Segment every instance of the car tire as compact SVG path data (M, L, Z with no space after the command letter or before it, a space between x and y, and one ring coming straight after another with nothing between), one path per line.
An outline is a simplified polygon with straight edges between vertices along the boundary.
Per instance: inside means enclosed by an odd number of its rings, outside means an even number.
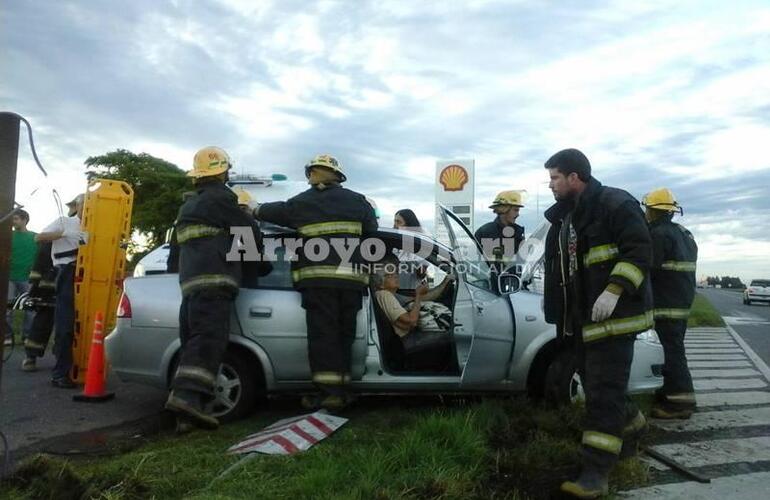
M578 403L585 400L585 396L579 374L577 372L574 354L570 351L559 351L547 369L545 381L545 396L546 402L555 406L563 406Z
M745 299L744 302L745 305L751 305L752 303L752 301L748 299Z
M226 423L245 417L253 412L257 403L260 389L259 384L260 376L256 373L252 363L242 354L232 349L228 349L223 359L217 378L217 383L215 389L215 399L206 409L221 422Z

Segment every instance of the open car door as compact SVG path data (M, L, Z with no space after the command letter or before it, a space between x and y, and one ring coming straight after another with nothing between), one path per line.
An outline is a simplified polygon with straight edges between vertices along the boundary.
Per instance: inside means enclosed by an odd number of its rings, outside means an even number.
M491 270L478 244L469 229L446 207L441 206L442 219L448 232L451 246L459 265L458 270L462 276L462 286L466 286L471 302L471 325L465 325L472 333L472 339L462 369L461 385L470 385L497 382L506 378L513 349L515 334L515 324L512 307L507 296L497 294L491 282L492 276ZM462 363L464 353L458 352L458 360Z

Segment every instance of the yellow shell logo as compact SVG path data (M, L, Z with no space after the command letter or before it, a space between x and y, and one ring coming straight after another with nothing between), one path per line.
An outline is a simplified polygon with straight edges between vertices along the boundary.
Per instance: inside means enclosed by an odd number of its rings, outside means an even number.
M445 191L461 191L469 179L466 169L461 166L456 164L452 164L444 168L439 175L439 181L444 188Z

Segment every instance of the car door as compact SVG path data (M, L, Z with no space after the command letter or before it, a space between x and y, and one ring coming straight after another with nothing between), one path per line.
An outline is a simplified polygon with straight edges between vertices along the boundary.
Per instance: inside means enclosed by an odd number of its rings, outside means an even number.
M236 302L236 310L244 335L255 341L264 349L272 364L273 370L277 381L287 381L310 380L311 376L308 359L306 316L301 304L301 294L294 289L291 278L290 261L286 258L283 238L293 238L293 234L265 238L266 254L272 254L271 248L275 248L274 259L271 259L272 269L268 275L258 278L256 283L241 289ZM351 374L353 379L360 379L364 371L366 349L367 316L362 308L358 315L355 338L352 349L352 367ZM270 244L270 239L279 241L274 245Z
M458 344L458 360L462 368L461 385L471 385L498 382L506 378L514 344L515 334L515 325L512 307L507 297L499 295L492 285L490 277L490 268L470 230L450 210L442 206L441 213L455 257L459 261L458 270L462 277L456 305L456 319L464 318L469 324L463 324ZM462 333L470 337L470 346L463 349Z

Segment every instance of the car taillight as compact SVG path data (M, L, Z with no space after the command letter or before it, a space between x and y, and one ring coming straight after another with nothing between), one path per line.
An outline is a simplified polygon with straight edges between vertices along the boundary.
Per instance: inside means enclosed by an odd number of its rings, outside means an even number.
M117 311L117 318L132 318L132 313L130 301L124 292L121 296L120 302Z

